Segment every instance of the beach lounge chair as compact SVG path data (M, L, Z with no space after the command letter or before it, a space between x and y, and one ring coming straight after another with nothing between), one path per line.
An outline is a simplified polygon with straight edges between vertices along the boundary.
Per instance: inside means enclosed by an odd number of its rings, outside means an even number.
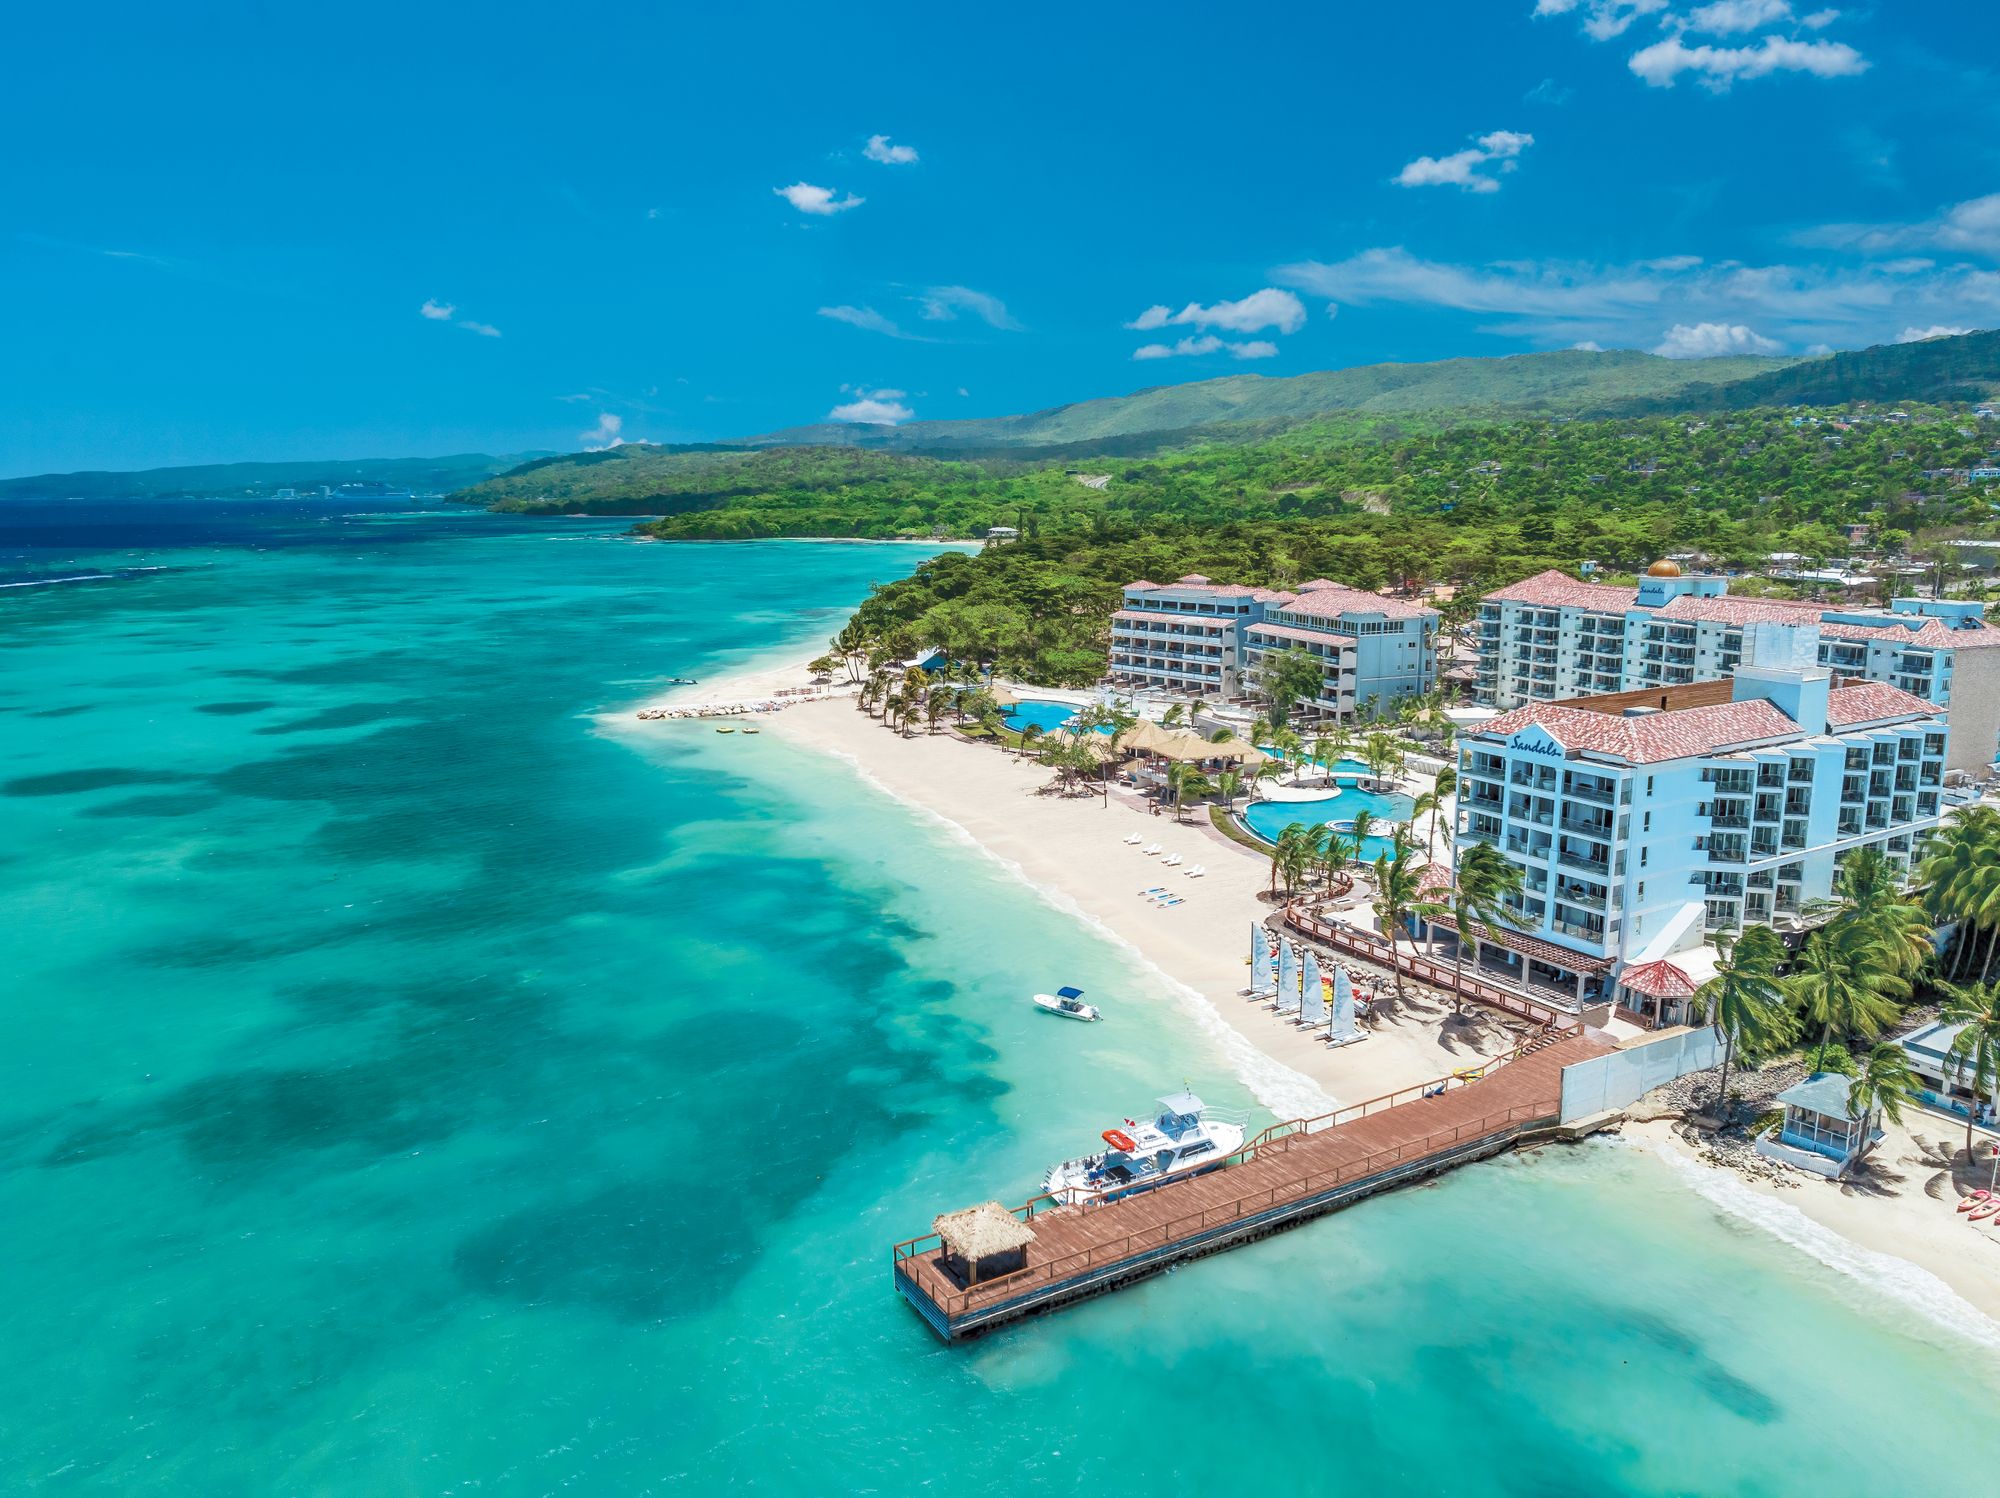
M1185 871L1185 877L1192 878L1196 878L1204 876L1206 872L1205 865L1195 865Z
M1180 897L1168 896L1159 900L1157 904L1159 908L1169 908L1185 902Z
M1162 886L1144 887L1137 892L1140 897L1147 898L1154 898L1166 893L1166 887Z
M1162 846L1157 843L1153 843L1146 846L1142 851L1148 856L1155 856L1162 852Z
M1183 863L1183 857L1177 853L1167 857L1163 861L1163 866L1173 867L1178 866Z
M1121 840L1127 845L1139 845L1143 840L1143 835L1139 833L1135 832Z

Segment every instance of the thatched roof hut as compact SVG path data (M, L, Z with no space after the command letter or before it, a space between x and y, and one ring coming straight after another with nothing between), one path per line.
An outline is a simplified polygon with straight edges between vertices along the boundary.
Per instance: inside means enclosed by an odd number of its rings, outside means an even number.
M1031 1228L996 1201L989 1201L935 1218L931 1227L943 1242L946 1268L967 1287L1026 1267L1027 1250L1037 1237Z

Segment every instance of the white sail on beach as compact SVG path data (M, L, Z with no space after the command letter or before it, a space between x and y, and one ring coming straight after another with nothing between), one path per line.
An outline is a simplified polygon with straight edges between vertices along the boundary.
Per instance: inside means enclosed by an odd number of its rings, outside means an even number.
M1252 973L1250 989L1252 994L1262 994L1270 991L1273 987L1269 936L1262 923L1253 920L1251 924L1251 953Z
M1298 967L1296 952L1291 942L1287 939L1282 942L1280 949L1276 1006L1279 1012L1296 1011L1299 1002Z
M1344 966L1337 964L1334 969L1333 986L1333 1012L1329 1038L1336 1044L1345 1044L1358 1038L1355 1022L1355 1010L1352 983Z
M1302 1024L1315 1027L1326 1022L1327 1014L1324 985L1316 953L1308 949L1304 960L1303 985L1300 1018Z

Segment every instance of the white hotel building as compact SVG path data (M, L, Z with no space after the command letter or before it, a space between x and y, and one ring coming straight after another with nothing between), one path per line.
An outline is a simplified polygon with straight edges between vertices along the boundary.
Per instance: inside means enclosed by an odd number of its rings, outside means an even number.
M1433 610L1316 578L1295 592L1213 583L1205 576L1191 573L1166 586L1142 579L1125 586L1123 607L1112 615L1109 681L1115 686L1224 701L1254 696L1256 669L1269 653L1299 647L1323 661L1323 689L1306 711L1309 717L1346 717L1372 701L1378 709L1435 687L1438 614Z
M1982 771L1994 762L2000 735L2000 631L1985 622L1979 602L1898 598L1886 609L1841 609L1803 602L1730 597L1721 576L1683 576L1673 563L1658 563L1634 588L1580 582L1552 569L1484 597L1478 624L1477 699L1501 710L1532 702L1726 679L1745 658L1745 632L1761 625L1816 625L1818 663L1839 676L1888 683L1952 711L1954 756L1949 768Z
M1714 968L1707 935L1756 923L1794 928L1806 907L1831 893L1838 861L1857 847L1876 846L1906 868L1939 818L1949 735L1939 708L1892 684L1848 681L1817 665L1818 632L1811 626L1753 625L1732 678L1514 708L1460 738L1457 813L1458 843L1489 842L1522 871L1526 886L1514 906L1520 928L1495 930L1486 949L1513 981L1585 1004L1610 1002L1645 1024L1687 1022L1688 996Z

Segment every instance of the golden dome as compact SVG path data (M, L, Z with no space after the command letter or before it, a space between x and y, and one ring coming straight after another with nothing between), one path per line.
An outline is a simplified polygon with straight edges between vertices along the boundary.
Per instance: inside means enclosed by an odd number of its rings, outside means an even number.
M1651 564L1647 570L1647 575L1652 577L1669 578L1674 578L1682 576L1682 570L1679 564L1671 560L1662 559Z

